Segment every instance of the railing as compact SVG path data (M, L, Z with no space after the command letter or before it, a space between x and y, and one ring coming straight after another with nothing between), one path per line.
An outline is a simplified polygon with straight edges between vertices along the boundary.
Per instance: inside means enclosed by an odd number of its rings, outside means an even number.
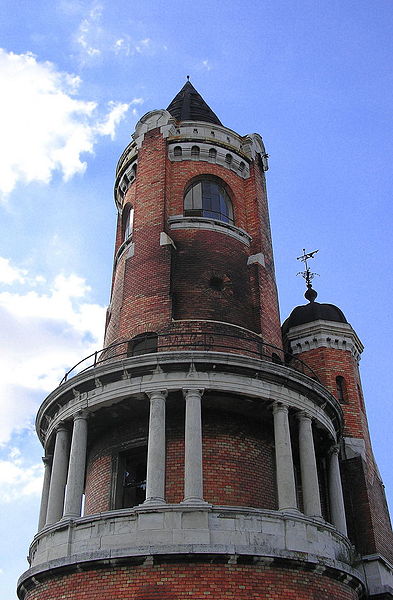
M319 382L318 376L306 363L277 347L266 343L257 337L245 336L222 333L189 331L191 332L175 332L139 335L133 338L114 343L89 355L82 359L66 372L59 385L65 383L68 379L70 374L76 371L75 375L109 362L125 357L130 357L161 352L184 350L197 351L212 351L253 356L262 360L285 366L302 373ZM78 368L88 362L86 366Z

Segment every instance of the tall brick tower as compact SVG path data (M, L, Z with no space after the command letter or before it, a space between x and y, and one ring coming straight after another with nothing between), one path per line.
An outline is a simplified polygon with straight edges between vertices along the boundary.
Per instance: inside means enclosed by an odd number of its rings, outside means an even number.
M296 308L280 329L265 182L267 155L259 134L241 136L223 125L188 80L166 110L151 111L141 119L116 169L115 198L118 215L111 298L108 310L104 349L80 364L44 401L37 414L37 432L45 450L45 474L38 532L30 546L30 568L20 577L18 592L20 600L154 600L211 599L262 600L344 600L393 598L392 537L382 485L372 456L358 370L361 343L339 308L315 302L315 293L308 293L309 304Z

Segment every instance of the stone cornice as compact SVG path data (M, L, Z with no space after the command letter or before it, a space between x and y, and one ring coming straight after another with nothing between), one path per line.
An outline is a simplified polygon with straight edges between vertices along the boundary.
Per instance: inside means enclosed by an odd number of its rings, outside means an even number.
M364 348L362 343L350 324L322 320L319 320L293 327L286 333L286 339L290 346L293 354L299 354L317 348L323 347L349 351L358 362Z

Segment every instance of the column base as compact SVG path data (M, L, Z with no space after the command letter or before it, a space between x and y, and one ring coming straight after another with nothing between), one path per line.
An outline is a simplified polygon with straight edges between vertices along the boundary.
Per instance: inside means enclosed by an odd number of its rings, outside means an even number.
M187 498L180 502L181 505L193 506L198 507L206 507L204 508L211 506L211 504L200 498Z
M287 508L281 508L280 507L279 512L296 515L303 515L303 513L297 508L293 508L289 507Z
M148 498L141 504L138 506L153 506L164 505L167 503L166 502L164 498L152 497L150 498Z

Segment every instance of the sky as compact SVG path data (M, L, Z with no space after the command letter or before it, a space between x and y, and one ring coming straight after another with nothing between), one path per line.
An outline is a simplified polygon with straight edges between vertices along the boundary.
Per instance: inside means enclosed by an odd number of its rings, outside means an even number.
M303 251L320 249L311 267L320 275L313 281L320 301L339 305L365 345L360 367L374 450L392 507L393 503L393 470L391 465L392 405L390 354L386 352L393 334L391 301L392 279L392 168L391 103L393 83L392 0L259 0L252 2L197 0L101 0L2 0L0 8L0 517L2 534L0 544L0 586L3 600L15 600L16 578L25 570L28 547L36 531L42 474L42 450L34 432L34 419L38 406L70 366L102 344L104 316L109 294L116 215L113 199L114 168L139 118L149 111L166 107L186 81L186 75L225 125L243 135L260 132L270 157L267 180L282 320L296 305L304 303L304 285L296 259Z

